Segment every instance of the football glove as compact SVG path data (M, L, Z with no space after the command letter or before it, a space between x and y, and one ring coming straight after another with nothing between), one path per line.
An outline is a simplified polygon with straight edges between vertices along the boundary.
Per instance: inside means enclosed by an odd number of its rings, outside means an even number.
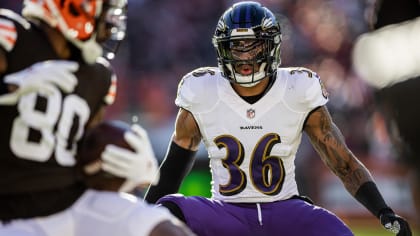
M102 154L102 169L107 172L122 178L126 178L125 182L120 189L120 191L125 192L132 191L137 186L141 185L146 186L150 184L157 184L160 175L159 174L158 164L146 131L138 125L135 124L131 127L133 132L128 131L123 135L126 141L135 152L112 144L108 144Z
M55 60L39 62L25 69L5 76L3 81L8 84L12 84L17 86L17 90L0 96L0 105L16 105L19 99L23 96L30 93L35 92L43 94L51 94L54 87L50 85L58 86L64 93L69 93L73 91L78 82L76 77L73 72L77 71L79 67L78 63L72 61Z
M407 221L401 217L397 215L390 209L386 209L380 215L380 221L384 228L398 236L412 236L412 233L409 225Z

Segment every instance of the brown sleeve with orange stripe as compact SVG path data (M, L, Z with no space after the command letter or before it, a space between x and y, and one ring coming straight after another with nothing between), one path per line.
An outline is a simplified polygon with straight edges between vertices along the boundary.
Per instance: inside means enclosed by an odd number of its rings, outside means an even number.
M0 17L0 45L6 52L10 52L14 47L16 43L17 39L17 30L15 24L13 20L7 18L2 14L3 17ZM4 11L4 9L1 10Z
M116 97L117 87L117 78L115 74L113 74L111 78L111 82L110 86L108 90L108 92L104 99L104 103L107 105L110 105L114 103Z

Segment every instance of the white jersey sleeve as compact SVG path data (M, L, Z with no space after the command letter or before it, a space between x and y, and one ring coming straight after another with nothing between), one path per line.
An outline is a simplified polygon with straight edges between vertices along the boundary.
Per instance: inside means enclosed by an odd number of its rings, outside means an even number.
M290 109L296 112L306 112L311 111L317 107L325 105L328 101L328 94L319 76L314 72L306 68L298 67L296 68L282 68L278 70L278 78L285 80L286 86L284 95L283 99Z

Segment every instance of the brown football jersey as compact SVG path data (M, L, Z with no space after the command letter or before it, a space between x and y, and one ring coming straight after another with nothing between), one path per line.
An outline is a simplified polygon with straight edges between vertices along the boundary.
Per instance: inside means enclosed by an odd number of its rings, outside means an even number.
M80 187L74 187L81 179L75 170L77 145L84 133L86 126L103 104L110 105L115 97L116 85L116 78L108 62L104 59L100 59L94 64L85 64L76 49L71 60L79 63L79 69L75 73L78 83L74 91L68 94L56 87L51 94L45 95L33 93L23 96L15 106L0 106L0 122L1 126L0 139L0 209L4 209L9 205L20 201L18 196L31 195L38 195L43 197L31 197L35 202L44 201L46 205L56 205L60 207L51 206L51 211L41 209L42 214L33 209L32 213L22 213L21 217L51 213L70 204L75 199L57 199L67 195L76 199L80 191ZM0 27L7 30L9 34L0 34L0 47L5 51L8 65L6 73L0 74L0 83L5 87L4 80L6 75L20 71L38 62L49 60L59 60L44 32L35 25L26 21L18 15L10 12L0 11ZM22 210L26 204L31 204L28 197L22 197ZM66 188L71 189L69 193L65 192ZM60 190L63 194L54 194ZM15 200L9 201L11 195Z

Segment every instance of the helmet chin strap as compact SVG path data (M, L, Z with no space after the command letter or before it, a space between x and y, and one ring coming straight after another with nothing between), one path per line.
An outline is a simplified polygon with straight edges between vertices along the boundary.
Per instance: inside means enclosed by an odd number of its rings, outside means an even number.
M262 79L266 77L265 68L267 64L265 63L267 62L263 62L260 66L259 71L250 75L244 76L238 73L236 73L231 64L226 64L226 67L234 74L235 78L235 82L239 85L243 87L252 87L258 84Z
M244 83L246 84L242 83L243 84L237 83L237 84L243 87L247 87L246 88L252 87L258 84L258 82L259 84L261 80L258 80L258 81L251 83Z

